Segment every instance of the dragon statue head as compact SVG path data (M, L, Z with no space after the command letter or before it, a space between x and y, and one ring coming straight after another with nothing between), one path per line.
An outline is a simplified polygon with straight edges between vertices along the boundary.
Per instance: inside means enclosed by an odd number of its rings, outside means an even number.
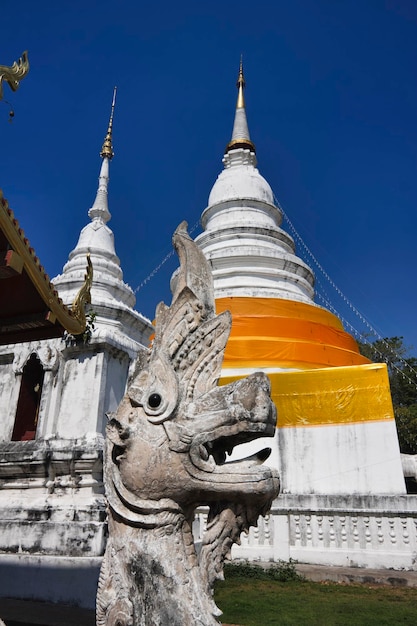
M150 535L158 536L159 548L156 559L164 571L165 581L169 576L168 571L174 571L174 579L183 580L176 565L163 564L162 537L180 532L186 571L192 571L194 595L207 595L207 600L197 600L187 590L186 613L176 604L177 623L171 615L166 623L184 626L217 624L218 611L211 599L211 589L215 579L222 576L223 561L242 531L255 524L259 514L265 514L279 491L278 475L263 463L271 450L266 449L247 459L225 462L236 445L261 437L274 435L277 412L270 398L269 378L259 372L228 385L218 387L224 351L231 328L231 313L215 314L213 284L210 268L203 254L187 233L185 222L175 232L173 242L180 259L180 270L175 278L171 307L161 303L157 306L153 346L141 362L123 400L107 426L107 445L105 465L105 483L110 512L110 545L113 536L123 535L122 526L136 529L135 547L131 546L130 552L136 551L136 570L140 552L142 563L152 554ZM150 607L137 583L136 601L126 579L124 585L130 589L122 600L123 614L130 618L110 618L112 602L101 597L102 617L97 624L164 624L164 620L151 622L151 612L143 622L137 617ZM210 506L209 520L198 562L192 542L187 538L196 507L202 505ZM109 585L104 580L108 574L102 572L101 585L111 597ZM124 536L121 548L134 540ZM173 560L172 553L165 561Z

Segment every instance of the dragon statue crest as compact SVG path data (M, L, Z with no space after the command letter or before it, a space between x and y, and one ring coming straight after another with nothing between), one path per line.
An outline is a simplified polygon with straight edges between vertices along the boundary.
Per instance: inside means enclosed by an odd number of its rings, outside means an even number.
M180 259L180 268L175 282L171 307L160 302L156 310L155 335L151 350L142 361L116 413L112 415L107 428L104 477L109 513L109 535L100 575L97 597L97 626L218 626L221 613L211 597L214 580L223 576L223 562L241 533L256 523L259 515L267 512L279 490L278 474L262 463L269 454L269 448L242 461L224 462L235 445L265 436L274 436L276 412L270 397L269 379L261 372L225 386L218 386L224 351L231 327L230 312L215 315L212 277L208 263L198 247L188 235L185 221L176 230L172 241ZM194 544L191 528L196 507L202 505L209 506L208 524L198 557Z

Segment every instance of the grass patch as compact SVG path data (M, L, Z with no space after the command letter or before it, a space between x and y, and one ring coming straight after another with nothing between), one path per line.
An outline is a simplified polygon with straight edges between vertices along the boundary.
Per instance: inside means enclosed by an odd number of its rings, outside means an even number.
M372 626L405 625L414 626L417 622L417 589L412 588L326 583L316 583L288 578L283 582L255 566L227 565L225 569L225 581L216 583L215 598L216 602L223 611L222 622L242 626ZM272 570L286 569L282 564ZM293 563L288 566L291 571L296 569Z
M227 579L240 579L273 580L281 582L297 581L302 582L305 578L296 571L296 561L290 558L288 562L280 560L276 563L264 568L247 562L241 563L226 563L224 569L224 574Z

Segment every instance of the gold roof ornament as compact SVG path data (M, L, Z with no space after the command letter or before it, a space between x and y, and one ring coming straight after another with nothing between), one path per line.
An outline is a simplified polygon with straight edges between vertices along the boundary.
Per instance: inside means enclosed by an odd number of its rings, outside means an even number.
M114 87L113 97L111 109L111 113L107 133L105 137L100 155L103 158L108 158L110 161L114 155L112 143L112 134L113 120L115 105L117 87Z
M19 59L10 66L6 66L0 65L0 102L3 98L3 82L7 83L14 93L19 87L20 81L25 78L29 71L29 66L28 53L26 50Z
M87 255L87 262L86 273L84 277L84 282L73 302L71 309L73 314L85 329L86 324L86 319L85 308L86 304L91 304L91 290L93 279L93 268L90 256L90 252Z

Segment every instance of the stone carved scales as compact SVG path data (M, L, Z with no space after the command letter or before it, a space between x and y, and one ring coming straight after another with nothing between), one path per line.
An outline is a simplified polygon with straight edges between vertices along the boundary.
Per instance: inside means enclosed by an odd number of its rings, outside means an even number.
M97 626L211 626L217 624L220 613L212 598L213 581L222 576L223 562L240 533L256 523L258 516L268 510L279 489L278 475L262 463L268 455L268 449L241 461L225 463L226 453L239 443L274 434L276 413L269 396L269 380L260 372L226 386L218 386L224 350L231 327L230 313L215 314L211 272L203 254L189 236L184 222L174 234L173 242L181 262L170 308L162 303L157 307L154 343L146 361L140 364L137 374L107 428L105 484L109 508L109 537L100 577L97 599ZM210 508L208 528L198 557L195 549L191 529L195 508L207 504Z

